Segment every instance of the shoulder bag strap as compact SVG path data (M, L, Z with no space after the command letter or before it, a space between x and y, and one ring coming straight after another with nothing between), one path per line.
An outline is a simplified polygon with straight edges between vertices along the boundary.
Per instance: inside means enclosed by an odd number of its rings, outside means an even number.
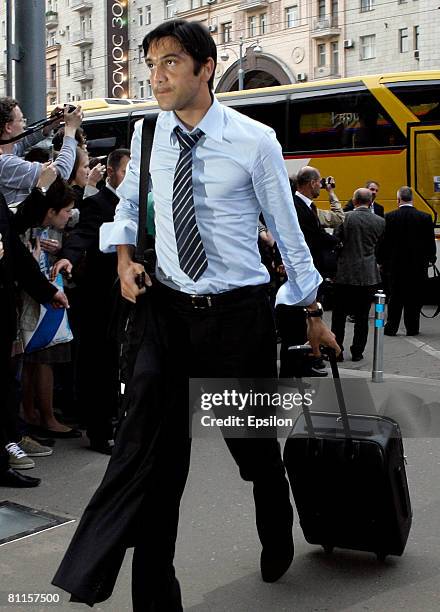
M149 183L149 170L151 153L153 142L157 116L148 116L146 115L143 120L142 130L141 145L140 177L139 182L139 214L137 240L135 255L135 260L143 263L145 251L147 247L147 206Z

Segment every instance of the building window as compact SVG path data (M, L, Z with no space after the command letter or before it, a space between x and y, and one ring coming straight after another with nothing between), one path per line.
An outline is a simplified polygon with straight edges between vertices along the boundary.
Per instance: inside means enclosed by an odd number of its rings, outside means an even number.
M70 76L71 74L71 63L70 59L67 59L66 62L66 76Z
M48 32L47 42L47 46L51 46L55 45L55 34L54 32L50 32L49 34Z
M68 24L65 28L66 36L66 40L69 41L70 41L70 27Z
M267 14L265 13L263 14L261 14L259 18L260 26L260 35L266 34L267 32Z
M202 6L202 0L191 0L191 9L200 8L198 7Z
M370 11L374 9L375 0L361 0L360 10L363 12Z
M92 50L91 48L87 50L87 67L90 68L92 67Z
M221 28L222 36L222 41L223 43L227 43L232 41L232 22L227 22L222 24Z
M285 9L286 19L286 28L290 28L294 27L298 25L298 5L294 5Z
M408 28L401 28L403 29L399 29L399 52L401 53L405 53L409 51L409 41Z
M139 26L143 26L144 25L144 21L143 16L144 18L143 12L143 8L139 8L137 9L138 15L138 24Z
M420 31L420 27L417 25L418 26L414 26L413 37L414 50L419 50L419 41Z
M140 45L138 45L138 63L143 63L144 57L144 53L142 44Z
M71 101L71 95L72 94L68 93L66 95L66 101L69 102Z
M331 42L331 71L333 75L335 75L339 74L339 46L338 42Z
M56 70L56 64L51 64L50 67L50 86L52 87L56 87L56 75L57 77Z
M257 34L257 17L255 16L250 16L248 20L248 36L251 37L255 37Z
M146 5L145 8L144 17L145 25L150 25L151 23L151 5Z
M376 35L368 35L360 37L360 59L364 60L371 59L376 57L376 48L375 44L376 40Z
M150 80L147 80L147 84L146 87L147 91L146 92L146 96L147 98L151 98L153 96L152 91L151 83Z
M322 67L326 65L326 45L323 43L317 45L317 61L318 67Z
M5 21L2 21L1 29L2 31L2 37L5 38L6 38L6 25Z
M332 25L333 27L337 27L338 23L338 0L332 0L331 3L331 15Z
M322 19L325 18L326 12L326 0L318 0L318 19Z
M168 19L173 18L175 13L175 0L165 0L165 18Z
M138 97L142 99L145 98L145 87L143 79L142 81L138 81Z

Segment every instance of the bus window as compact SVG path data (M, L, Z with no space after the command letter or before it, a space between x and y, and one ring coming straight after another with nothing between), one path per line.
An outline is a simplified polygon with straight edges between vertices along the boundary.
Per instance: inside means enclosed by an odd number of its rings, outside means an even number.
M422 82L416 82L410 84L406 83L389 85L389 88L396 97L407 106L410 111L421 121L435 121L440 119L440 82L425 84Z
M341 93L342 94L303 99L294 99L290 101L290 108L289 151L320 151L371 148L381 148L405 144L405 138L397 127L385 113L377 101L369 91Z
M89 151L92 156L106 155L112 150L119 148L125 148L129 147L128 134L128 117L122 117L115 118L110 115L106 117L84 120L83 127L86 133Z
M253 119L273 128L276 133L277 138L284 151L286 143L286 132L287 128L286 117L286 101L272 103L252 104L251 98L249 101L249 105L240 105L235 108L240 112ZM230 104L234 108L234 103Z

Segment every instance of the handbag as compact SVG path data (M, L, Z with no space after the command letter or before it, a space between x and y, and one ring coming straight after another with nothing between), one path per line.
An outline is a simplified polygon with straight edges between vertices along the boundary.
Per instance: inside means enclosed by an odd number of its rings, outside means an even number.
M423 291L423 305L436 305L436 312L432 315L426 315L422 309L421 314L426 318L433 318L437 316L440 312L440 272L434 263L432 265L433 275L428 277L425 281Z
M55 308L49 303L39 305L27 294L23 292L23 307L20 322L21 331L25 353L30 353L44 349L54 345L69 342L74 338L68 320L66 308ZM36 311L39 316L33 329L26 329L30 326L27 321L30 310ZM63 280L61 274L58 274L53 284L60 290L63 291Z

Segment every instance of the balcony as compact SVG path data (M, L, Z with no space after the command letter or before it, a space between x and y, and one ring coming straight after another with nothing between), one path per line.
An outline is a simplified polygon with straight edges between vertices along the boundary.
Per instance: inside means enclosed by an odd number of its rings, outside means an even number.
M83 11L90 10L93 8L93 4L92 0L71 0L71 8L73 11L77 11L79 12Z
M93 44L94 40L92 30L82 30L77 32L73 32L71 36L71 44L77 46L88 45Z
M56 79L50 79L48 80L47 81L47 93L56 93L57 89L57 86Z
M268 7L268 0L244 0L239 4L238 8L241 10L248 11Z
M74 81L78 82L82 82L89 81L93 80L94 76L93 68L80 66L81 67L76 67L74 68L72 77Z
M46 28L50 29L58 26L58 13L54 11L48 11L45 18L46 24Z
M326 78L335 76L339 76L338 72L338 68L337 66L329 65L322 65L324 66L315 67L314 70L314 77L315 79Z
M7 76L7 64L5 63L1 63L0 66L0 76L3 77Z
M334 37L340 35L341 30L338 26L338 20L337 15L325 18L320 18L314 21L312 30L311 37L315 39L325 39Z

